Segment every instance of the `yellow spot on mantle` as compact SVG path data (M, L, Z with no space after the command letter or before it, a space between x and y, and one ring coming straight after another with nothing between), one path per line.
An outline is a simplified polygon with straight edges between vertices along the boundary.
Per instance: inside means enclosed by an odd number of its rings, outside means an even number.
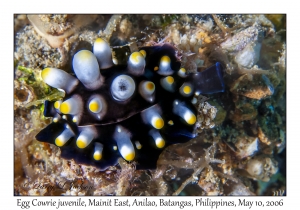
M170 125L174 125L174 122L171 120L169 120L168 123Z
M98 44L102 43L105 43L105 41L101 38L97 38L95 41L95 43L100 43Z
M54 104L54 107L57 109L61 108L60 107L61 102L60 101L56 101Z
M146 52L147 51L143 50L138 51L143 55L144 59L146 56Z
M135 52L131 54L130 59L135 63L139 63L139 62L142 56L143 58L143 55L139 52Z
M77 117L75 117L77 116L73 117L72 121L75 123L77 122Z
M158 139L156 142L156 146L159 148L163 148L165 145L165 141L162 139Z
M55 144L60 147L64 145L66 143L59 138L56 138L55 140Z
M180 71L184 73L186 73L186 69L185 68L181 68Z
M79 148L83 149L84 148L87 146L85 142L83 140L79 139L76 141L76 143L78 147Z
M155 121L153 126L157 129L161 129L164 125L164 122L162 118L157 118Z
M102 158L102 156L99 152L95 152L93 156L94 159L98 161Z
M164 56L161 58L161 62L171 63L169 62L171 61L170 58L168 56Z
M193 125L196 121L196 116L194 114L191 114L190 118L189 116L189 120L188 118L186 122L191 125Z
M132 151L131 153L128 154L123 158L128 161L132 161L134 159L135 155Z
M174 80L175 79L171 76L167 76L166 79L166 80L169 84L173 84Z
M64 114L66 114L70 113L71 107L70 106L67 102L63 102L60 107L60 111Z
M51 68L46 68L41 72L41 76L43 80L44 82L49 75L51 71Z
M188 86L184 86L183 91L185 94L190 94L191 92L191 87L187 85Z
M90 111L93 111L91 112L97 113L99 109L99 104L96 102L94 101L90 103L89 106Z
M155 86L153 82L147 82L146 87L148 90L153 90Z
M92 52L91 52L87 50L82 50L78 53L79 59L86 60L91 59L93 55Z

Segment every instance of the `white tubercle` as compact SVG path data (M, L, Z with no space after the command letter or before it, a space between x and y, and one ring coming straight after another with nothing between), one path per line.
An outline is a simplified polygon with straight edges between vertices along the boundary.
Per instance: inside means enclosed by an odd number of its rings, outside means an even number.
M188 97L192 95L194 90L194 89L191 83L187 82L186 82L184 83L183 83L179 90L180 94L185 97Z
M177 74L181 77L184 78L186 78L187 77L186 70L185 68L180 68Z
M76 94L61 103L60 108L60 112L64 114L68 114L73 115L81 114L83 107L83 103L82 98L78 95Z
M136 148L140 150L142 147L142 146L139 141L135 141L135 144Z
M56 113L52 120L53 120L54 123L58 122L61 118L61 116L57 113Z
M89 99L87 103L88 109L93 116L98 120L102 120L107 111L107 104L105 100L102 96L98 94L93 94Z
M142 97L147 101L151 103L154 102L155 96L155 84L153 82L149 81L141 81L139 85L139 92Z
M160 108L156 105L153 106L141 112L141 116L145 124L151 125L156 129L162 129L164 126L164 121L161 116L161 112Z
M195 124L196 120L196 116L195 115L190 109L186 107L184 103L177 100L175 100L173 104L173 113L179 116L183 119L184 119L187 124L191 125Z
M65 128L61 134L55 139L55 144L60 147L64 146L67 141L71 138L75 136L74 132L72 130L69 125L68 126L66 123Z
M132 143L130 137L131 137L129 132L123 127L119 125L117 125L113 136L114 139L117 143L117 147L121 155L124 159L128 161L132 161L134 159L135 155L135 151Z
M94 147L94 151L93 158L97 161L98 161L102 159L103 146L104 145L98 142L95 142Z
M162 57L160 61L159 68L157 72L158 74L166 76L172 75L174 72L171 68L171 60L168 55L167 57L166 55Z
M100 69L105 69L109 68L113 66L112 52L110 47L108 43L104 40L101 38L97 38L94 43L93 48L93 52L98 61Z
M133 52L130 56L128 60L128 69L131 74L138 76L144 74L145 63L146 65L145 59L142 53L140 52Z
M63 101L61 100L59 100L55 102L54 105L55 110L59 113L61 113L60 110L60 105L61 105Z
M93 53L87 50L81 50L74 55L73 62L72 61L74 71L78 79L83 83L85 87L91 90L93 90L97 89L102 85L103 81L100 71L97 59Z
M166 90L170 92L174 92L175 90L174 82L174 78L171 76L166 76L168 77L161 78L160 81L161 86Z
M158 130L152 129L151 131L150 129L149 135L154 139L155 143L158 148L163 148L165 145L165 141L162 137Z
M81 96L75 94L68 99L64 101L60 104L60 112L63 114L69 114L73 116L72 122L73 120L73 122L78 124L82 115L83 111L83 102Z
M42 72L41 74L43 81L49 85L50 86L55 88L60 89L64 91L69 94L70 93L75 89L79 82L77 79L64 71L56 68L45 68Z
M80 127L80 133L76 141L77 146L82 149L87 147L92 141L93 139L97 138L97 132L94 126L87 126L83 127Z
M152 125L155 129L162 129L164 125L164 121L161 116L161 111L158 106L155 105L141 112L142 120L143 118L144 123Z

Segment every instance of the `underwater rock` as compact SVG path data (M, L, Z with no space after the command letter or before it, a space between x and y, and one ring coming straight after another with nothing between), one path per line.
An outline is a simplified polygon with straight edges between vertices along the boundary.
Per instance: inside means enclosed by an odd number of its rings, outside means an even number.
M266 154L277 154L281 153L286 146L286 138L285 133L283 130L276 126L268 126L271 128L265 128L265 126L261 126L263 127L258 127L258 137L261 143L262 142L263 143L262 148L262 152Z
M57 48L63 45L64 39L70 36L80 29L81 27L86 26L90 23L96 19L97 15L28 15L28 18L34 27L38 34L46 39L52 48Z
M201 173L200 178L198 184L206 193L209 196L220 195L224 194L222 192L222 186L220 177L217 176L214 172L212 168L213 167L206 167Z
M166 27L165 32L166 36L164 42L171 43L175 45L180 51L184 52L190 56L194 54L196 55L201 54L204 50L205 46L206 46L212 42L212 38L210 33L213 27L213 22L211 18L208 18L208 20L201 20L185 15L181 15L180 20L182 21L173 21L170 26ZM191 21L193 21L197 24L192 30L190 25L192 25ZM188 71L187 64L185 66Z
M217 102L213 101L210 101L210 104L215 107L217 111L216 116L213 121L215 124L216 125L221 125L225 119L227 115L227 113L225 109Z
M157 163L159 171L162 167L165 171L171 169L178 171L176 172L172 171L172 174L176 174L176 179L171 181L177 184L171 186L176 189L169 189L170 194L174 195L178 195L188 187L190 183L198 183L199 187L194 189L193 193L204 191L203 194L216 194L220 195L221 193L220 179L215 173L215 167L213 170L212 165L216 164L219 169L226 161L215 158L215 155L218 151L216 143L207 148L205 145L205 139L201 135L196 138L188 142L181 144L175 144L169 147L164 151L162 153ZM178 184L181 186L178 189Z
M243 103L239 105L238 105L233 112L230 112L229 117L229 119L233 120L235 122L240 122L242 121L255 119L257 115L257 109L250 103Z
M235 177L228 177L225 184L224 185L224 193L226 193L226 195L233 196L245 196L247 195L252 196L256 195L249 189L249 186L245 186L245 185L239 178Z
M20 82L16 80L14 80L14 109L16 109L19 107L23 107L27 104L31 102L35 99L35 94L33 88L28 85L27 86L24 82Z
M263 152L266 154L276 154L281 152L285 146L285 141L286 141L284 132L282 131L285 129L284 124L284 120L285 116L280 114L275 110L280 108L275 109L276 105L272 103L269 103L273 101L268 100L270 101L265 101L260 104L259 108L259 112L261 113L258 118L258 122L257 133L259 139L263 146Z
M18 33L16 39L16 49L14 55L17 61L19 66L22 66L33 69L40 68L40 69L44 68L48 66L54 66L58 68L62 66L64 62L62 58L64 54L57 48L53 48L48 44L46 40L40 37L35 31L32 26L26 26L23 30Z
M248 161L247 160L246 166L246 170L249 174L251 178L262 181L267 182L270 180L271 176L275 174L278 170L278 162L273 159L267 156L261 155L260 156L256 156Z
M221 48L226 51L230 53L229 54L233 56L233 60L239 65L248 68L250 68L255 65L258 61L260 57L260 52L262 44L261 43L263 39L263 35L264 35L262 30L257 24L253 24L253 25L243 30L238 32L221 43Z
M246 136L241 136L237 137L237 143L236 141L235 146L237 149L237 155L242 158L248 157L254 155L254 153L258 151L258 138L252 137L245 135Z
M20 30L25 27L25 25L29 24L29 20L27 18L26 14L14 14L14 33L16 33Z
M126 19L123 19L120 23L119 29L121 34L120 36L119 34L119 38L121 36L122 38L126 40L127 39L129 38L132 33L133 29L133 27L131 21L125 18Z
M281 55L278 60L279 66L279 71L281 78L284 78L286 73L286 46L287 45L283 44L283 48L281 54Z
M266 14L265 17L271 21L274 25L277 31L278 31L286 27L286 21L283 20L287 17L283 14Z
M99 34L100 37L104 37L105 40L110 40L111 37L114 31L116 31L117 26L120 22L122 17L123 16L119 14L117 15L112 15L107 24L105 29L102 32L100 29Z
M274 91L274 88L268 77L265 75L255 74L257 75L248 75L246 74L241 76L231 85L230 90L232 93L245 96L249 98L260 100L260 99L273 95Z
M235 62L244 67L250 68L256 64L259 59L260 55L261 45L261 43L255 42L256 43L251 43L247 44L245 48L241 51L238 52L235 57Z
M231 37L229 37L226 41L222 42L220 46L221 46L222 49L230 52L234 52L236 53L241 51L242 50L250 43L256 42L258 39L259 34L259 30L257 25L253 25L237 33Z
M258 136L260 141L265 144L270 145L272 141L270 140L262 130L259 126L258 131Z

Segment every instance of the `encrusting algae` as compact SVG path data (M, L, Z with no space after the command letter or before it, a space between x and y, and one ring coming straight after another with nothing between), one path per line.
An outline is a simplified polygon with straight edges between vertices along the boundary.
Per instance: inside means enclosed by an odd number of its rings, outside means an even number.
M273 195L276 190L286 191L286 71L285 15L143 15L27 15L15 15L14 82L14 195L205 195ZM103 84L110 91L103 96L98 95L83 99L93 118L92 125L102 124L97 118L109 121L113 113L109 110L111 103L104 102L109 94L121 104L129 100L144 101L136 107L143 107L135 112L140 118L133 118L140 120L139 128L143 130L142 124L151 127L145 139L134 139L135 131L124 123L106 135L115 137L117 144L111 144L111 151L107 149L106 142L98 141L99 129L84 130L87 113L80 115L71 101L73 91L79 94L86 88L101 90ZM86 50L98 56L95 52L95 42L99 37L108 44L108 49L111 53L107 64L102 64L104 59L96 60L96 64L100 66L100 74L106 78L110 78L105 68L110 69L119 66L115 71L123 71L121 77L114 76L121 92L109 88L108 82L113 83L113 79L99 79L97 74L90 80L86 80L78 74L73 59L80 50ZM61 122L67 123L73 133L80 135L80 141L70 140L66 145L76 151L87 151L82 148L90 148L94 163L87 159L81 162L76 158L66 155L68 150L63 146L40 141L38 133L50 124L54 125L53 131L59 127ZM212 87L205 86L198 91L195 81L204 81L203 77L187 75L208 75L208 81L213 76L205 71L211 66L222 71L221 77L224 85L224 92L210 91ZM74 89L53 82L45 73L45 68L60 69L74 79ZM144 110L145 104L164 100L157 92L169 91L169 95L175 94L177 98L167 111L167 105L153 106ZM139 159L139 152L151 147L158 149L157 158L153 164L152 159ZM121 157L103 167L97 163L111 154ZM183 128L180 134L186 139L178 142L178 137L169 138L177 128ZM51 115L44 115L49 109L49 104L53 103ZM144 76L144 72L161 77L152 81L155 76ZM160 49L164 50L157 58L153 56ZM165 58L161 59L169 49L174 50ZM155 64L149 66L148 59L154 58ZM117 108L114 114L119 119L118 114L122 109ZM140 166L151 166L149 171ZM138 79L141 75L149 80ZM152 144L145 144L147 138ZM176 145L169 142L176 139ZM91 135L97 140L89 140ZM124 131L124 138L119 136ZM76 89L79 83L81 90ZM36 183L43 187L35 187Z

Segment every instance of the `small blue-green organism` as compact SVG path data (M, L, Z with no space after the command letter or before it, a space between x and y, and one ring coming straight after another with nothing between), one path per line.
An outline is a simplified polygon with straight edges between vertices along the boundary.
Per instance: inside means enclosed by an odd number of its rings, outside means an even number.
M112 52L108 43L99 37L93 45L93 52L86 50L81 50L74 55L72 65L75 76L69 74L62 70L54 68L45 68L42 72L42 78L49 85L66 93L65 99L57 101L45 101L44 116L53 117L53 122L37 134L36 139L40 141L54 144L61 148L61 157L68 159L74 159L77 163L93 165L103 170L112 165L117 164L118 158L122 157L127 161L136 161L137 168L155 168L158 156L166 146L180 142L184 142L196 136L194 132L197 119L196 110L191 101L195 94L207 94L225 91L221 64L217 63L201 73L187 74L176 57L174 48L167 44L149 47L144 47L130 55L126 65L115 65L112 60Z

